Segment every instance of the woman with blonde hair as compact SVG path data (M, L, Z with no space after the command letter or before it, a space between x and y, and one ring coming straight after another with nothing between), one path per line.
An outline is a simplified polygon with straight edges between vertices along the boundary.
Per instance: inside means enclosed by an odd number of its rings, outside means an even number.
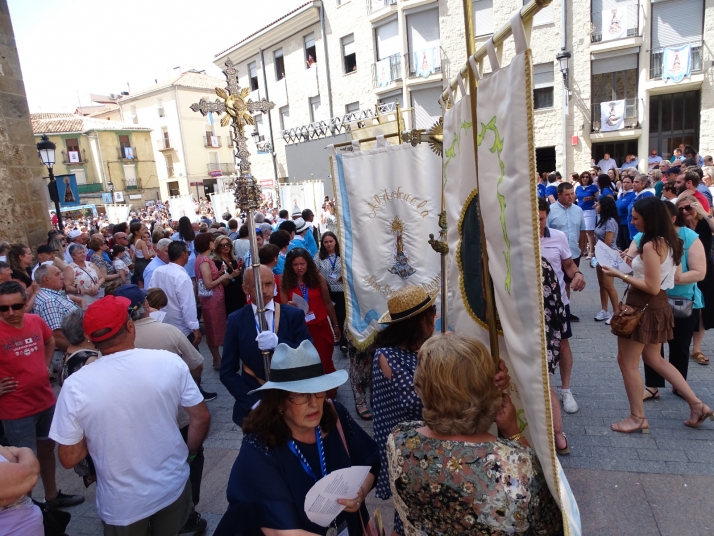
M387 443L389 478L396 509L404 525L404 534L558 534L562 532L562 515L548 488L542 469L536 455L520 432L515 409L509 395L500 392L495 382L498 367L481 341L459 334L445 334L431 337L421 347L413 385L423 404L423 421L403 422L392 431ZM495 421L498 429L498 437L488 432Z
M226 316L227 316L244 306L247 302L245 293L242 287L242 279L245 267L242 259L237 259L235 255L232 241L227 235L218 235L215 239L215 245L214 249L211 253L211 258L219 271L223 269L232 276L224 288Z

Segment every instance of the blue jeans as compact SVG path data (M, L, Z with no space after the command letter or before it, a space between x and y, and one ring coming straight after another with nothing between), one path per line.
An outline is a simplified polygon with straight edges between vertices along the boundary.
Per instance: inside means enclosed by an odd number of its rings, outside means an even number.
M36 414L23 418L11 420L3 420L3 426L9 445L15 447L26 447L32 449L35 454L37 454L37 440L49 440L49 433L55 409L55 403L49 408Z

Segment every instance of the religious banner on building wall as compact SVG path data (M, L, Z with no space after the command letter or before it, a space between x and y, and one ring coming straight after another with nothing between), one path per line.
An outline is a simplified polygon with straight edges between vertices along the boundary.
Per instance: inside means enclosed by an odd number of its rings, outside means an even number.
M391 70L391 61L389 57L379 61L375 63L376 78L377 84L380 88L386 86L392 81Z
M688 44L675 47L665 47L662 56L662 81L669 79L676 83L681 82L685 77L689 77L691 72L691 44Z
M482 254L486 246L500 326L498 341L500 357L507 363L512 379L510 394L517 411L519 427L537 453L551 492L561 508L571 536L579 536L581 532L578 508L557 457L554 444L547 357L544 304L535 178L536 174L532 122L532 62L523 37L521 50L507 67L495 67L492 74L478 83L478 123L474 126L469 96L462 98L444 115L444 160L446 211L448 217L450 326L454 331L477 337L489 348L490 344L487 321ZM476 179L474 140L478 146L478 187ZM529 155L526 161L509 158L513 154Z
M603 132L621 130L625 125L625 100L609 101L600 103L601 122L600 131Z
M346 327L348 334L360 349L370 345L374 334L382 327L376 322L387 309L387 300L393 292L407 285L421 285L429 294L438 293L441 284L440 256L428 246L429 233L439 232L438 217L441 201L441 159L425 144L414 147L402 144L365 151L357 150L353 152L334 156L333 184L335 196L347 313Z
M413 52L413 71L418 76L426 78L435 72L435 67L436 63L435 56L438 49L432 47L428 49Z
M628 24L628 15L627 6L609 9L605 9L601 14L602 20L602 41L606 41L623 38L627 36Z

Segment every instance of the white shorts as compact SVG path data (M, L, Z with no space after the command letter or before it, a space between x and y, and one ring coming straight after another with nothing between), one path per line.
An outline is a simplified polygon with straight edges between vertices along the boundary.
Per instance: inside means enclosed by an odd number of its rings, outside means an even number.
M592 210L583 210L585 225L585 231L594 231L596 225L596 221L597 215L596 210L592 209Z

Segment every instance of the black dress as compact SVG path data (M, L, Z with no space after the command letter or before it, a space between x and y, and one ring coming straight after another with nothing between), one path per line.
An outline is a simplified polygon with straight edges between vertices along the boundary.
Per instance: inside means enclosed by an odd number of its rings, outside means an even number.
M228 285L224 287L226 316L246 305L247 301L246 296L242 288L242 276L244 271L242 265L242 261L234 260L230 262L230 267L233 271L232 273L233 279L231 279ZM220 270L223 260L214 260L216 267ZM237 270L240 263L241 269Z
M703 295L704 307L701 311L703 321L703 325L706 330L714 328L714 263L712 260L712 232L705 218L701 218L694 229L703 245L706 257L706 271L705 278L697 283L697 285Z
M30 268L23 272L21 271L12 270L11 279L16 280L22 282L27 289L32 285L31 272Z

